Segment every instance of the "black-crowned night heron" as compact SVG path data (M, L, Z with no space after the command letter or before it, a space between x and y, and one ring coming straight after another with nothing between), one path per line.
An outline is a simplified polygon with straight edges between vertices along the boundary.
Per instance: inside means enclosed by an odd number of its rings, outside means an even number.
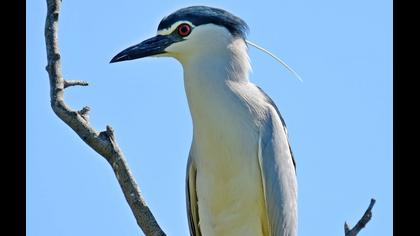
M246 32L248 28L247 24L241 19L224 10L203 6L194 6L181 9L164 18L159 24L157 35L119 53L110 62L117 62L151 56L161 56L174 57L182 64L184 73L184 83L193 122L193 138L188 161L186 183L187 208L191 235L216 236L295 236L297 231L297 184L294 159L288 141L286 126L274 102L258 87L249 81L250 65L247 50Z

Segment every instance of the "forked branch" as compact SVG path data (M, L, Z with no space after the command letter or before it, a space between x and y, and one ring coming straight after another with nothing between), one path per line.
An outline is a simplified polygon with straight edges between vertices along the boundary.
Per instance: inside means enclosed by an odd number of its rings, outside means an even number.
M105 131L99 132L89 125L88 114L89 108L85 107L78 111L73 110L64 102L64 89L70 86L86 86L89 84L85 81L71 80L67 81L62 78L60 55L58 44L58 21L60 10L61 0L47 0L47 13L45 27L45 35L48 64L46 68L49 75L50 85L51 106L57 116L76 132L83 141L98 153L106 159L111 166L118 180L119 184L130 207L140 227L147 236L161 236L166 235L161 229L141 195L140 190L130 170L122 151L119 147L116 141L113 129L108 125Z

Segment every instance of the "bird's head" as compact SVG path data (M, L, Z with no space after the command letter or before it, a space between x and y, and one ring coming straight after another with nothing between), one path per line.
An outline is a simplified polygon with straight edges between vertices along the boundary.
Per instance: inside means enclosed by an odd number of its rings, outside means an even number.
M157 35L138 44L130 47L117 54L110 63L141 58L151 56L162 56L173 57L182 62L192 58L196 55L210 54L227 48L234 39L241 39L245 44L246 35L248 28L247 24L240 18L224 10L205 6L190 6L192 7L183 8L162 19L158 27Z

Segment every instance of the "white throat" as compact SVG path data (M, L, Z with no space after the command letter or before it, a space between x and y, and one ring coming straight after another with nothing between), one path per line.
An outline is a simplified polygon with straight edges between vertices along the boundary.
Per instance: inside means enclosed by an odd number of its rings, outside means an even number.
M184 71L184 79L206 79L210 82L218 80L248 81L248 75L251 69L245 41L240 38L223 38L221 42L215 43L208 39L209 42L205 39L199 41L204 45L209 45L204 48L198 49L196 53L192 53L187 57L180 58L180 62L182 63Z
M195 126L198 120L205 121L212 116L221 115L225 109L229 109L229 102L237 99L230 89L229 84L233 82L244 83L249 83L248 75L251 69L245 41L240 38L226 38L223 40L230 40L230 42L218 45L210 42L203 42L203 45L214 44L205 51L198 52L194 55L191 55L187 58L180 59L184 72L184 84L193 121Z

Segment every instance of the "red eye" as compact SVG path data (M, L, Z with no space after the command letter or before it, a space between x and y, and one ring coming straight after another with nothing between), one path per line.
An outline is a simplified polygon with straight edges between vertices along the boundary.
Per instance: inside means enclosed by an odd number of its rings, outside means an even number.
M185 23L181 24L180 24L177 29L178 30L178 34L183 37L185 37L189 35L191 31L191 26Z

